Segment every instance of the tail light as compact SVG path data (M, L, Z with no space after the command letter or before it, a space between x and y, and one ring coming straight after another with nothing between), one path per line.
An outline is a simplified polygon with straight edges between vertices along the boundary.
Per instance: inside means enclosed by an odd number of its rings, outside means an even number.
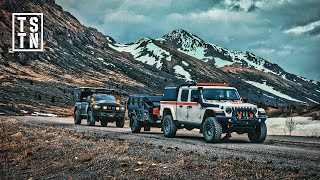
M160 115L160 111L159 108L153 108L153 113L151 114L156 115Z

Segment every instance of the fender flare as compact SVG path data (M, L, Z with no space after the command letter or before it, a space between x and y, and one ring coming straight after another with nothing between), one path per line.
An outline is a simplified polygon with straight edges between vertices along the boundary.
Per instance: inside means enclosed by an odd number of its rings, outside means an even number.
M216 113L224 113L224 111L222 109L213 107L208 107L210 108L205 108L207 109L203 112L202 116L202 120L201 125L205 120L206 119L208 118L206 117L213 117L211 116L215 117Z
M166 107L161 108L163 107L160 108L164 110L161 111L161 115L163 119L164 117L164 111L168 111L169 108L169 112L170 111L173 118L173 120L177 121L175 120L177 120L176 112L174 108L172 107L164 106Z

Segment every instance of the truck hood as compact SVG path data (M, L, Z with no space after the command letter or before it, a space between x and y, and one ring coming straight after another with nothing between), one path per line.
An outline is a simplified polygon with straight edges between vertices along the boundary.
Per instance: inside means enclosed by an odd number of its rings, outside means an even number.
M104 106L112 106L117 107L121 107L124 105L118 104L117 103L113 101L99 100L101 101L97 101L96 100L95 105Z
M237 100L237 102L231 101L206 101L204 102L208 104L219 105L220 109L222 107L253 107L257 108L257 106L249 103L238 102Z

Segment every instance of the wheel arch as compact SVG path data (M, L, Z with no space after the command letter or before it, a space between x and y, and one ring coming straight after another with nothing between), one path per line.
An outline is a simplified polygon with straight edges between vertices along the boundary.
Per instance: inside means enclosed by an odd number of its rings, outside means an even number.
M205 120L209 117L216 117L216 113L217 111L221 111L221 109L211 108L207 109L206 108L205 112L204 112L202 117L203 117L201 122L200 129L200 133L204 132L203 131L203 124Z
M171 115L173 119L173 120L177 120L175 110L174 112L174 108L170 107L165 107L163 110L162 115L162 119L167 115Z
M203 117L202 120L201 124L203 124L204 121L209 117L215 117L216 115L216 111L213 109L206 109L202 117Z

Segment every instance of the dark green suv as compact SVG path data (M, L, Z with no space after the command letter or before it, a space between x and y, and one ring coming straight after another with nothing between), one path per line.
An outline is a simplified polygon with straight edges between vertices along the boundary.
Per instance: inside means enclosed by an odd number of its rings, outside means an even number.
M80 88L76 88L74 91L75 97L76 102L74 108L74 124L81 124L81 120L87 118L87 125L94 126L96 121L98 122L100 121L102 127L106 127L109 122L116 122L116 127L124 127L125 112L125 108L112 94L116 91L102 88L97 88L84 87Z

